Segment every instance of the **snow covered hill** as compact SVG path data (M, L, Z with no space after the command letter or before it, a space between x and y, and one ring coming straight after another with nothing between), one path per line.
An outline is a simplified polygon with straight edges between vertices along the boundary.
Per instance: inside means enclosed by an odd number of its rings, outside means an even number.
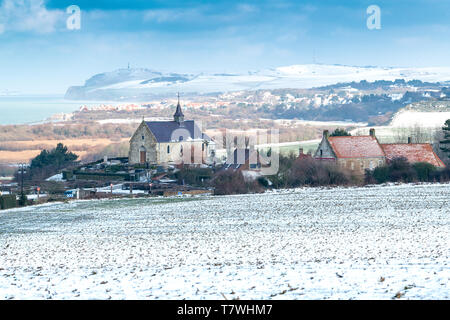
M69 88L66 93L66 99L115 100L137 100L165 96L172 96L178 91L188 94L203 94L232 91L247 90L291 88L302 89L322 86L345 82L368 80L366 81L385 80L392 81L396 79L413 80L418 80L430 82L441 82L450 81L450 68L407 68L375 67L371 66L363 67L336 65L308 64L306 65L295 65L238 74L190 74L164 73L147 69L122 69L96 75L86 81L84 86L74 86Z

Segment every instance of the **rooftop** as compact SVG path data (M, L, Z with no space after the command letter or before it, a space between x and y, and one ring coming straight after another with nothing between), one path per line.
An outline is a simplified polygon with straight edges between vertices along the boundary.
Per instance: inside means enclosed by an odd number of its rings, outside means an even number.
M196 140L197 139L204 139L209 141L210 139L206 134L202 133L200 129L197 125L194 120L188 120L180 123L173 121L157 121L145 122L150 130L154 135L158 143L165 142L180 141L180 136L183 136L183 139L187 140L190 139Z
M426 143L420 144L414 144L402 143L400 144L381 144L382 149L383 149L387 159L391 160L398 157L404 157L411 163L422 162L426 162L431 164L437 167L445 167L445 165L439 158L433 150L431 145Z
M375 137L369 136L333 136L328 138L328 140L333 150L338 158L362 158L383 157L385 156L383 151L380 145Z

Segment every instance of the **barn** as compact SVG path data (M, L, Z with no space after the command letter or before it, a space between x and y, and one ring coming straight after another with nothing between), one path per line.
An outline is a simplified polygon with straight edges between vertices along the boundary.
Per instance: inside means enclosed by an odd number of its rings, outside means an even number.
M324 131L322 139L314 155L314 159L322 161L332 161L358 174L364 174L366 169L372 170L387 163L395 158L403 157L407 159L409 163L425 162L441 168L446 166L433 150L432 145L425 143L411 143L411 139L406 143L384 144L380 144L375 135L375 129L371 128L368 136L330 136L328 130Z

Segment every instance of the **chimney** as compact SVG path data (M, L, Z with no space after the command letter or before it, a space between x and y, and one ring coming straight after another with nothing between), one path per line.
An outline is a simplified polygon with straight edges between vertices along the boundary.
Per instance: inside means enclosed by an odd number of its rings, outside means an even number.
M410 137L408 137L408 144L411 144L412 142L412 138Z
M328 138L329 136L329 131L328 130L324 130L323 132L323 136L324 138Z
M375 129L373 128L371 128L369 132L369 135L374 138L375 138Z

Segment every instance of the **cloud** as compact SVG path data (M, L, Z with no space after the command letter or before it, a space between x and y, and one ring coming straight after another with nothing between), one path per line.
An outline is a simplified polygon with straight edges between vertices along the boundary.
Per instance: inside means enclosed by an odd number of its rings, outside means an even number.
M146 10L144 13L144 21L154 21L158 23L172 22L177 21L181 21L185 22L188 21L192 21L203 18L201 13L196 9L157 9L155 10Z
M0 33L9 31L18 32L50 33L55 31L58 26L63 26L66 18L64 11L60 10L49 10L46 8L43 0L4 0L1 2L0 9Z

